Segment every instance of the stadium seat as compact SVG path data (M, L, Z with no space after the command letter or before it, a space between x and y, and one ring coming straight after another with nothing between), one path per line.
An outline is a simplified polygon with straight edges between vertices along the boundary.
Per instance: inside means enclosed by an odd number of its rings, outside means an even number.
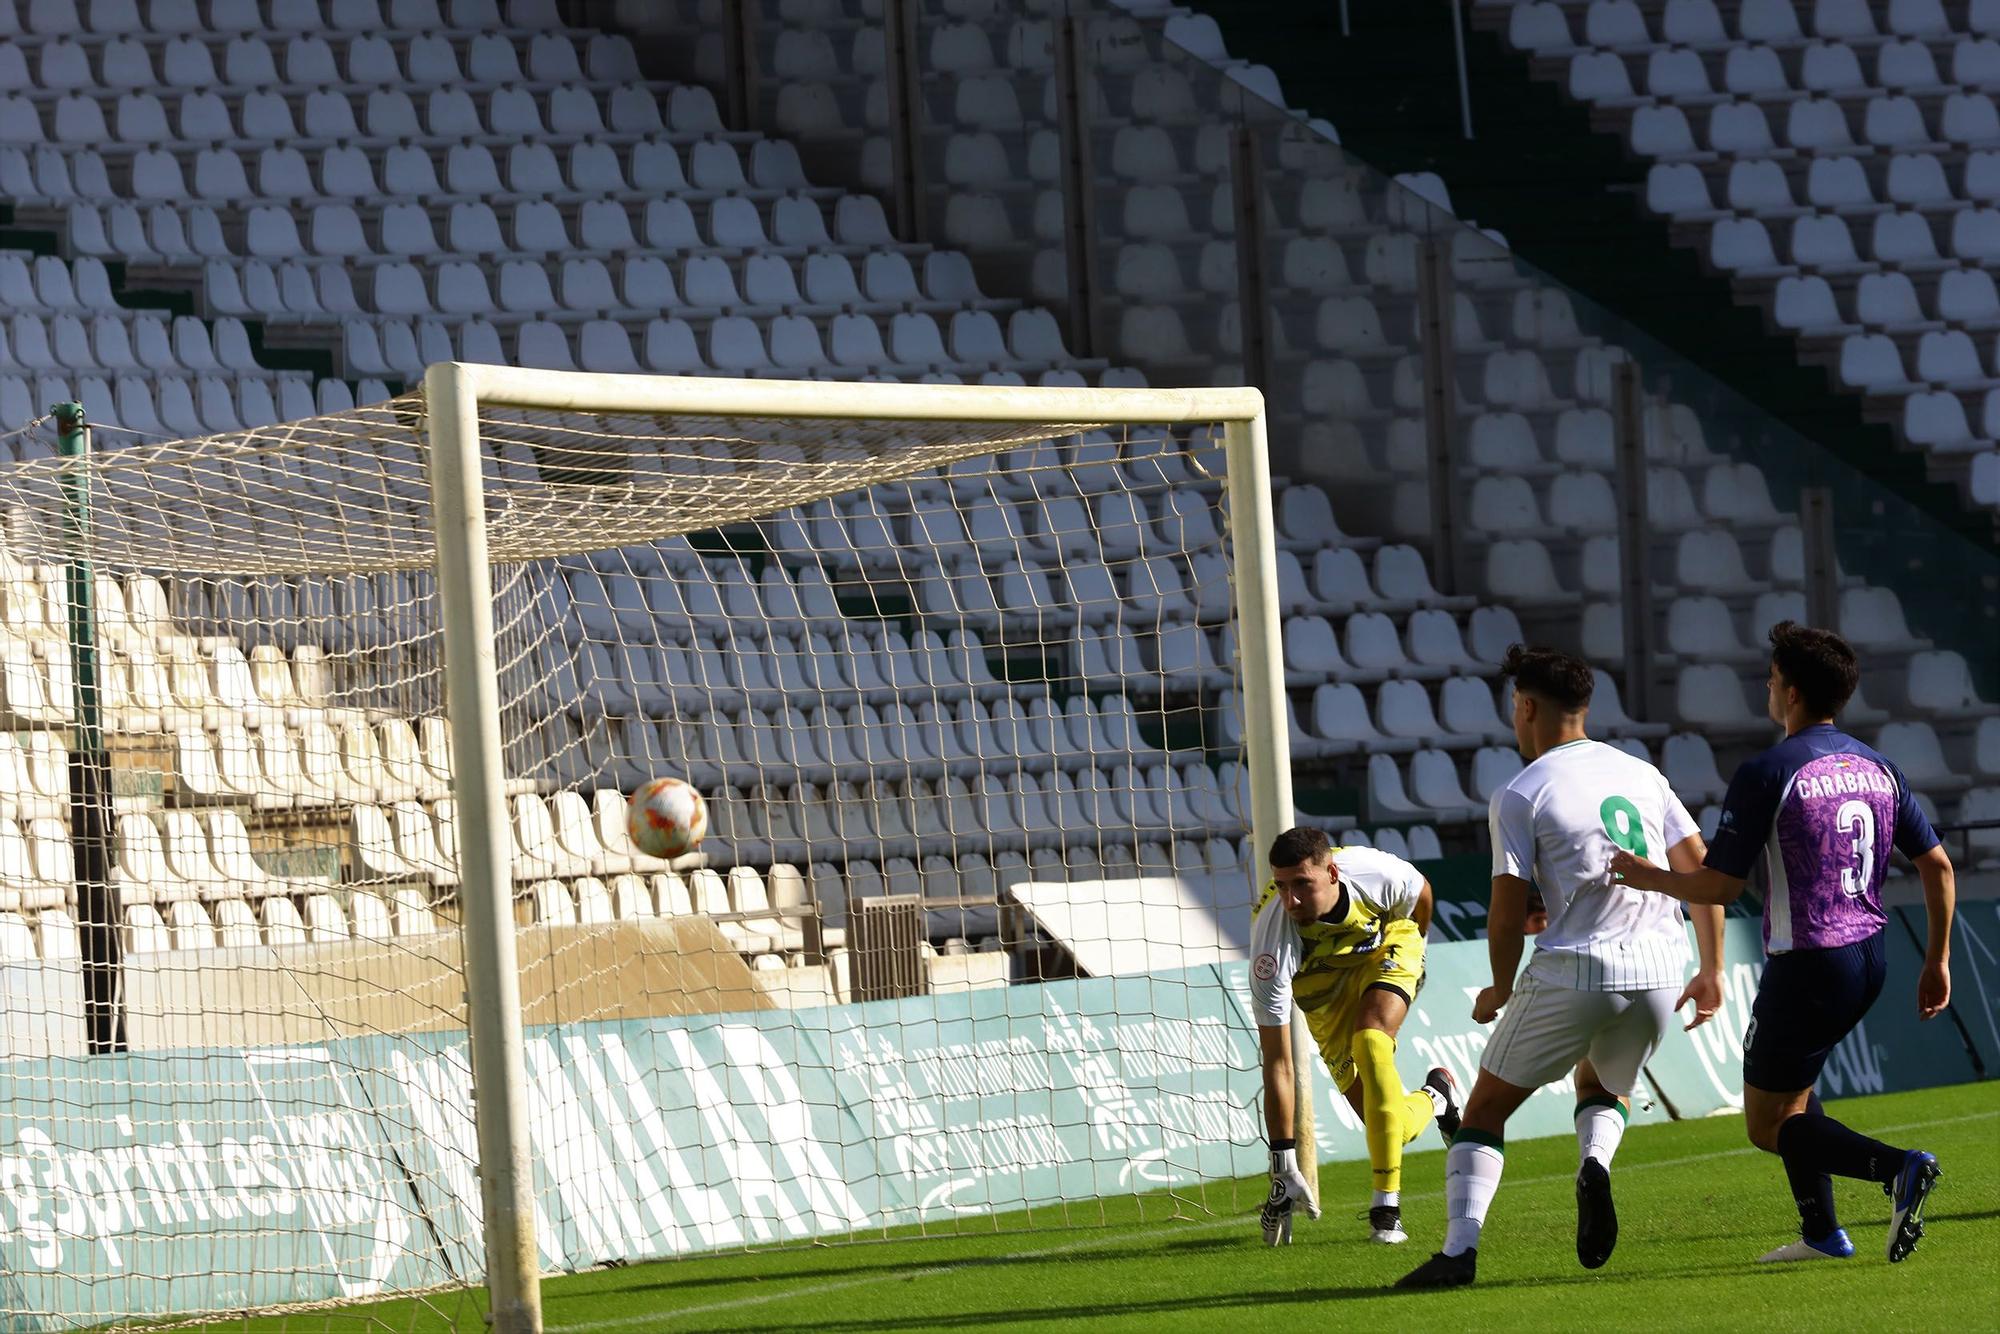
M1876 748L1898 766L1916 791L1933 795L1958 793L1969 787L1973 781L1946 760L1937 734L1929 723L1911 721L1889 723L1882 728L1875 741Z
M1667 737L1661 749L1660 766L1674 791L1686 804L1693 805L1719 800L1724 794L1725 784L1717 768L1714 754L1708 742L1700 734L1682 733Z
M1713 665L1690 665L1681 670L1677 683L1676 713L1683 724L1700 728L1711 736L1764 734L1771 726L1764 717L1751 711L1746 698L1742 680L1733 667Z
M1445 744L1447 736L1435 717L1428 692L1421 682L1405 680L1390 680L1378 687L1377 706L1380 730L1388 736L1430 745Z
M1911 707L1936 718L1977 717L1992 712L1993 706L1980 699L1968 663L1962 655L1951 651L1926 651L1911 655L1907 670L1905 693Z

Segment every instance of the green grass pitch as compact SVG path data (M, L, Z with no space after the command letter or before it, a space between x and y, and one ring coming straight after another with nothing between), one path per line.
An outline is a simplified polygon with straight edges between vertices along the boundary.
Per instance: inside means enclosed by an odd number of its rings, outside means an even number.
M2000 1328L2000 1084L1985 1083L1842 1101L1829 1109L1862 1131L1938 1153L1944 1174L1927 1210L1927 1234L1913 1257L1892 1268L1883 1256L1889 1202L1873 1185L1837 1182L1839 1207L1858 1254L1849 1261L1760 1267L1754 1257L1792 1237L1797 1223L1778 1162L1748 1147L1736 1117L1633 1129L1624 1140L1612 1170L1622 1233L1607 1268L1587 1273L1574 1261L1574 1140L1556 1137L1513 1144L1482 1246L1479 1284L1458 1292L1395 1294L1386 1289L1442 1242L1442 1153L1433 1149L1406 1158L1404 1212L1410 1243L1392 1248L1370 1244L1356 1210L1367 1201L1367 1164L1341 1163L1323 1171L1326 1210L1319 1222L1299 1222L1293 1247L1265 1249L1253 1214L1261 1180L1071 1210L1091 1226L1062 1225L1057 1212L966 1223L961 1234L731 1252L544 1280L548 1331L736 1330L829 1332L942 1329L1122 1329L1643 1330L1984 1330ZM204 1325L215 1331L432 1331L481 1327L476 1296L456 1296ZM1222 1213L1202 1208L1203 1199L1243 1203Z

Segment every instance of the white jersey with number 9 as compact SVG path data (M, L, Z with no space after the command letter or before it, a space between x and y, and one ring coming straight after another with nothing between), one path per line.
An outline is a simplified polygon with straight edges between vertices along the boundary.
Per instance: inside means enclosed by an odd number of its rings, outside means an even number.
M1678 901L1613 883L1608 872L1611 855L1620 846L1658 865L1667 864L1667 850L1697 831L1697 825L1657 768L1614 747L1585 738L1551 749L1525 768L1493 798L1490 810L1494 876L1513 876L1536 884L1548 910L1548 925L1536 937L1529 973L1551 984L1583 990L1629 990L1681 985L1688 949Z

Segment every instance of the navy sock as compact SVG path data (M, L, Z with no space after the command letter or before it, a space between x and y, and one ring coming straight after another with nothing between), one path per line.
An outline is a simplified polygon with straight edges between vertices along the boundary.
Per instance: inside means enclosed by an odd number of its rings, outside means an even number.
M1810 1241L1823 1241L1838 1228L1831 1177L1825 1172L1791 1154L1784 1154L1782 1159L1801 1222L1801 1236ZM1809 1094L1805 1115L1824 1117L1820 1101L1816 1092Z
M1855 1132L1834 1118L1808 1110L1785 1121L1777 1135L1778 1154L1785 1159L1789 1175L1795 1168L1887 1184L1892 1183L1906 1156L1906 1152Z

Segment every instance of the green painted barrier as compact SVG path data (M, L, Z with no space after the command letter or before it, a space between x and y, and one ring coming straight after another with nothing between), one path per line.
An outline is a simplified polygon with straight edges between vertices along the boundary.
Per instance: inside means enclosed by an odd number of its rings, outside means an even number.
M274 1052L102 1057L12 1064L0 1127L0 1261L14 1329L66 1328L134 1315L352 1297L437 1283L449 1276L414 1241L422 1232L415 1200L386 1148L382 1126L344 1058L323 1048Z

